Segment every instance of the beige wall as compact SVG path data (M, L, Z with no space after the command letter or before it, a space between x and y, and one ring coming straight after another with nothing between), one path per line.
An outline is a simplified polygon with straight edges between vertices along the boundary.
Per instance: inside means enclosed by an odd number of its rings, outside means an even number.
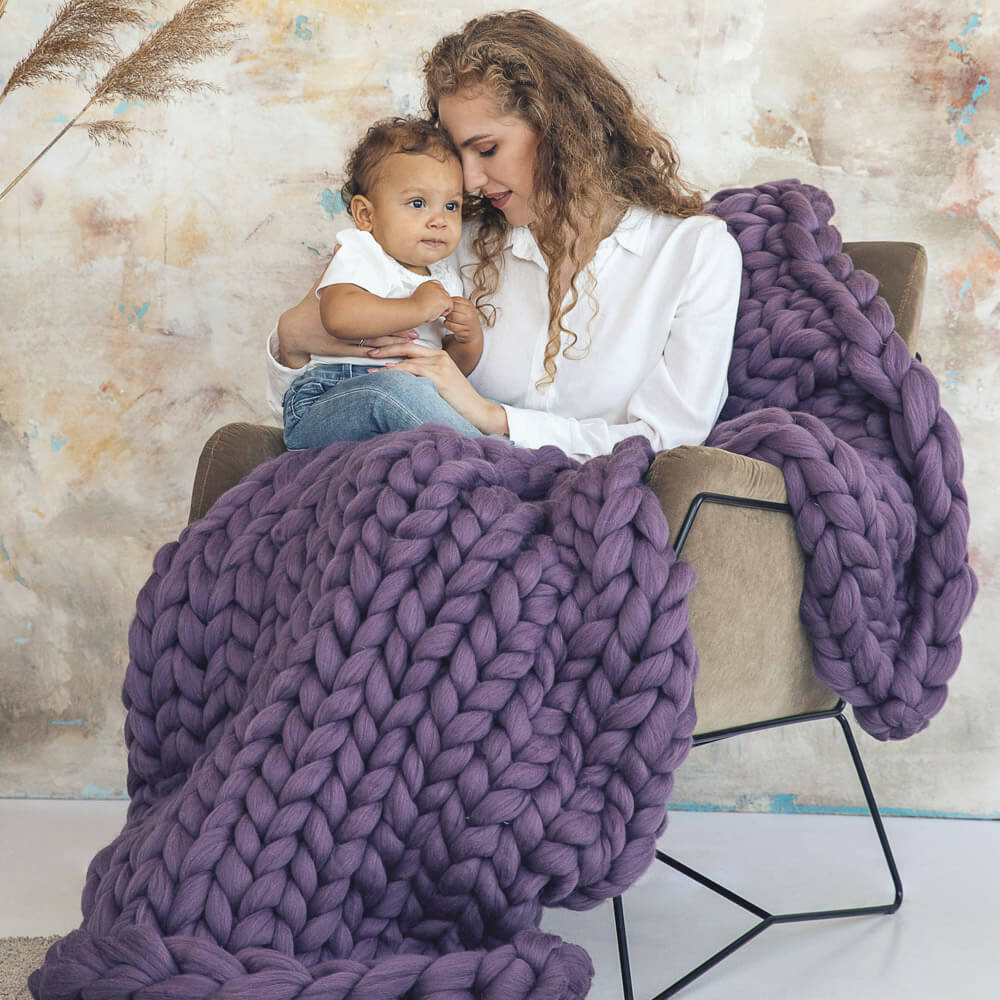
M149 574L153 552L183 527L197 455L207 434L227 420L265 420L261 343L278 310L307 288L342 217L332 198L345 152L371 119L420 105L416 53L488 6L466 0L449 6L241 0L245 36L233 51L201 71L223 90L170 105L110 109L145 129L130 150L94 146L72 131L0 205L0 439L5 473L0 484L0 796L120 796L125 777L120 690L135 594ZM830 190L845 239L916 239L929 249L930 275L919 349L941 381L943 397L964 437L973 520L973 558L982 587L949 703L928 732L900 745L862 744L883 802L903 810L1000 815L1000 742L996 623L1000 618L1000 518L994 496L998 460L1000 279L1000 8L984 1L901 4L887 0L746 0L651 0L633 5L576 0L540 6L612 62L678 143L690 177L707 189L795 176ZM678 800L782 808L789 802L851 802L828 774L833 737L781 732L759 745L699 750L681 773ZM72 83L55 83L16 92L0 107L0 187L13 177L83 103ZM0 25L0 81L39 35L56 4L13 1ZM823 777L802 776L796 769L814 758Z

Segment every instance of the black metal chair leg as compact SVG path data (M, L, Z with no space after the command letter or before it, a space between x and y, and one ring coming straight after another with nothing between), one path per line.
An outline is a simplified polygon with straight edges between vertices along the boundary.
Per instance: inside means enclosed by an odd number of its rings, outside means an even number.
M622 899L620 895L613 898L613 906L615 922L624 1000L634 1000L631 972L628 954L628 948Z
M695 738L695 745L721 740L735 735L797 723L832 718L838 722L851 755L894 888L894 898L890 903L861 907L779 914L773 914L661 851L656 850L656 859L758 917L757 924L655 996L652 1000L664 1000L674 995L768 928L776 924L865 915L894 913L901 906L903 895L902 883L877 804L849 723L844 714L845 705L842 700L834 709L824 712L786 718L702 735ZM613 902L624 998L634 1000L622 897L615 897Z

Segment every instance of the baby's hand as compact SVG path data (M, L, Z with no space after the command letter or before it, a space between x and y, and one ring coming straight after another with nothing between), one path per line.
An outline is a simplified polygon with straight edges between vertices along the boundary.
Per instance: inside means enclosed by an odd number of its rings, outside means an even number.
M456 343L472 343L482 337L482 330L478 312L470 300L460 297L451 298L452 307L443 325L453 334Z
M429 322L449 314L452 309L452 299L439 281L431 280L423 283L414 291L410 297L412 301L420 306L424 314L422 322Z

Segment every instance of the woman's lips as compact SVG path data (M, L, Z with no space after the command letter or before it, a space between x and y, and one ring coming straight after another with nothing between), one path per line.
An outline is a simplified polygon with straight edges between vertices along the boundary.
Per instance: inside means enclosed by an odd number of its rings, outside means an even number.
M506 204L511 196L512 192L510 191L500 193L486 196L493 206L501 210Z

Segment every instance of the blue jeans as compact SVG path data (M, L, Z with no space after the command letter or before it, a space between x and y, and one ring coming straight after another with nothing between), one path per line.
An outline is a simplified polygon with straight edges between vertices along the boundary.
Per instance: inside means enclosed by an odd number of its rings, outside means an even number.
M443 424L471 437L479 437L483 434L441 398L431 380L403 371L367 372L368 366L343 363L318 365L307 369L293 381L283 398L284 441L289 450L324 446L336 441L367 439L385 432L413 429L427 423Z

